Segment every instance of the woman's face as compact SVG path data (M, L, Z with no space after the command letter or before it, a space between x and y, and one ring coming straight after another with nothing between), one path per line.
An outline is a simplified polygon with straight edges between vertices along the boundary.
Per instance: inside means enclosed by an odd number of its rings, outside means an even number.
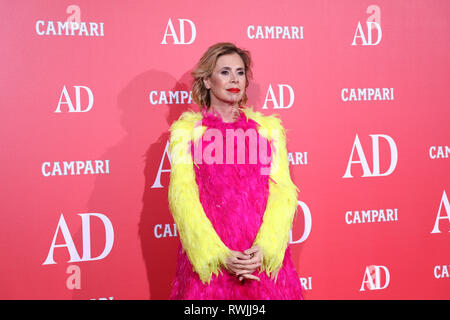
M243 97L245 93L246 79L244 62L237 52L231 54L223 55L218 58L216 62L216 65L211 75L203 80L206 88L210 90L211 105L221 105L226 104L236 106Z

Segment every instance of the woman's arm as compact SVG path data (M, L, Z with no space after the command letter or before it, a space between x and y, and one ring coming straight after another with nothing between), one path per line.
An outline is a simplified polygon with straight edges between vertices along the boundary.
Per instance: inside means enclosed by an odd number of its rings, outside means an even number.
M201 127L193 128L197 118L197 114L190 112L186 112L170 127L170 137L169 148L171 164L170 180L168 197L170 209L174 218L183 248L186 252L189 259L194 269L199 275L202 282L209 282L213 273L217 275L221 267L225 265L226 259L230 255L230 251L221 240L205 213L200 201L198 187L195 180L195 175L189 142L201 133L197 129L201 130Z
M269 116L260 121L261 128L260 133L271 141L273 145L269 184L269 194L263 219L263 222L256 237L253 245L259 246L262 252L262 263L261 270L265 270L268 275L272 274L275 278L283 263L285 251L287 247L289 239L289 233L297 207L298 190L292 181L290 177L288 156L286 146L286 137L284 128L282 127L280 119L274 116Z

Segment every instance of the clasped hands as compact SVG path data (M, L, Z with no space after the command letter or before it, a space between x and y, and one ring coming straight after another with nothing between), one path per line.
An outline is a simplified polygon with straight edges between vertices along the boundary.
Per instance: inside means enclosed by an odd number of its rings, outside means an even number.
M255 270L261 266L262 260L262 254L260 249L258 246L254 246L242 252L230 250L231 252L226 261L226 266L229 272L237 277L241 281L245 279L248 279L260 281L259 277L252 274Z

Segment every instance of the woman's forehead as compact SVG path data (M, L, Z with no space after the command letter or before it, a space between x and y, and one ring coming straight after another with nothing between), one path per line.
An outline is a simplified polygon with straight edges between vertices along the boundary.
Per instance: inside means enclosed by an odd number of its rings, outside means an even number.
M244 63L241 57L236 53L231 53L233 54L229 54L223 55L218 58L216 62L216 69L225 68L227 67L231 69L244 68Z

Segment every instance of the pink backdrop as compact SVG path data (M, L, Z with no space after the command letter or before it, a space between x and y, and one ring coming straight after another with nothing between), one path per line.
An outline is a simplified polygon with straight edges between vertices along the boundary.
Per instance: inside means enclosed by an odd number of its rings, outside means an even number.
M192 68L209 45L227 40L251 51L254 63L254 79L249 86L249 105L266 114L279 113L287 130L292 178L300 190L298 215L294 223L291 240L294 262L304 287L305 299L450 299L449 111L450 39L450 3L446 0L374 1L198 1L76 1L4 1L0 4L1 20L1 154L0 299L167 299L175 270L175 254L179 239L167 203L170 162L167 153L168 127L185 110L198 108L189 101Z

